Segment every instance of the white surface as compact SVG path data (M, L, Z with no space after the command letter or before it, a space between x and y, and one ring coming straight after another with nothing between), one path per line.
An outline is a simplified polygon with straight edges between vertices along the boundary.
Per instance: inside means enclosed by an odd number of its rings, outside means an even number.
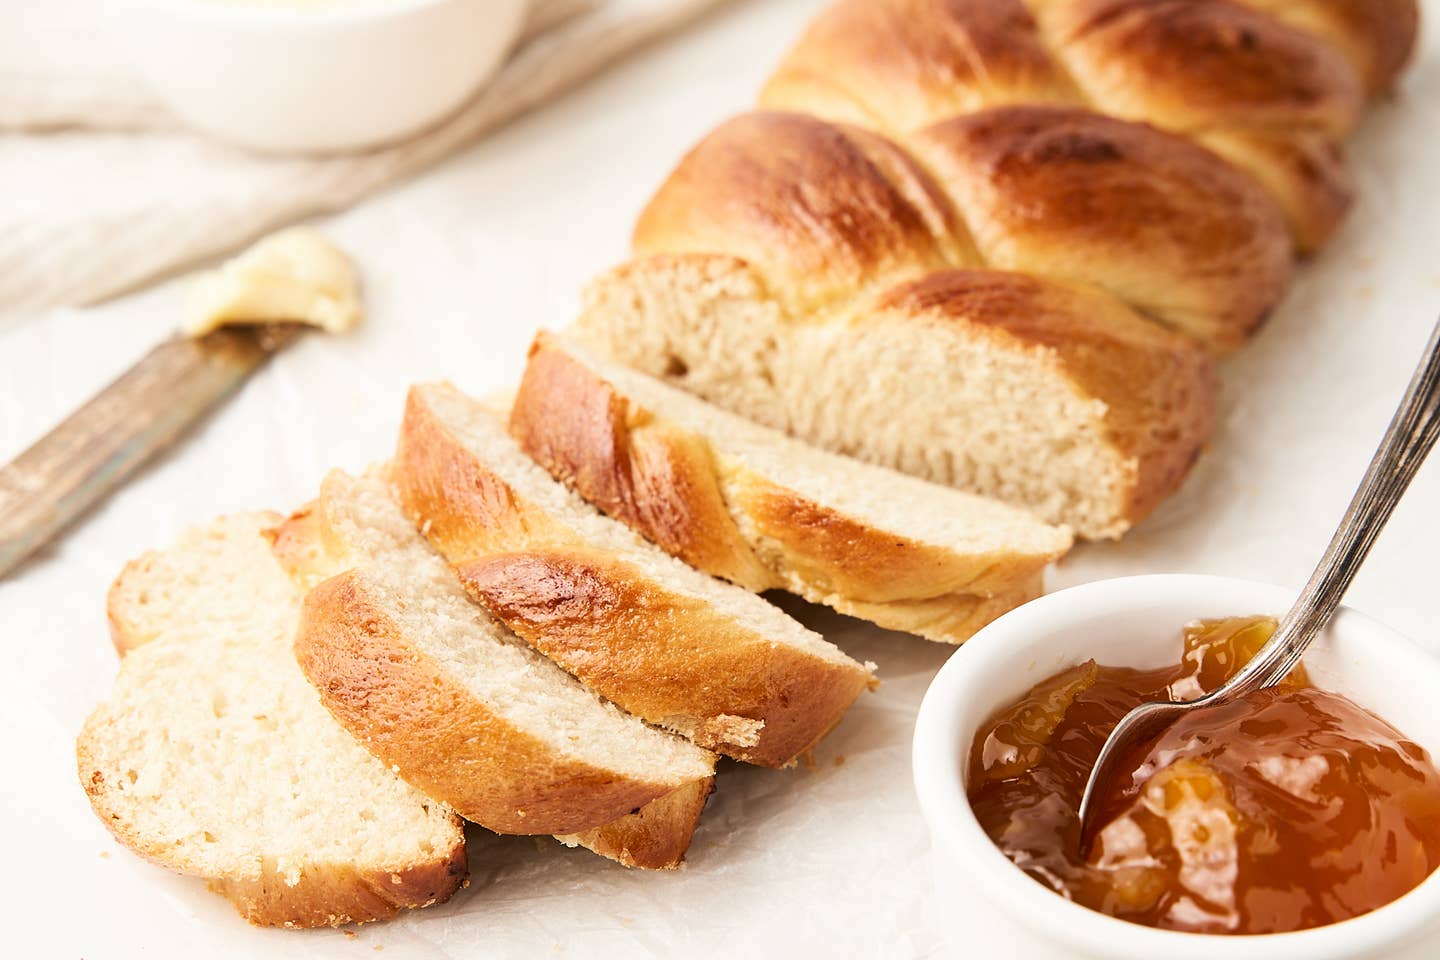
M514 381L533 329L568 322L585 279L622 258L633 216L682 151L720 118L742 108L820 0L747 0L416 180L321 226L361 264L371 324L348 339L309 338L264 372L193 437L0 589L0 624L8 660L0 678L5 773L0 794L0 902L8 905L8 952L23 957L234 956L375 957L488 956L924 956L939 944L926 833L909 783L909 742L919 697L950 650L858 627L830 633L852 655L877 661L885 685L863 699L818 751L815 770L767 771L726 765L684 871L670 877L624 871L583 852L525 839L486 838L472 847L473 886L446 905L347 937L338 932L291 933L248 929L224 901L119 850L91 814L73 773L72 735L114 676L102 607L104 589L125 560L220 511L299 504L331 464L355 468L389 453L407 382L446 376L477 393ZM1227 363L1226 424L1183 493L1122 543L1079 549L1052 578L1052 586L1136 572L1216 572L1298 586L1325 542L1381 432L1440 304L1440 53L1433 30L1399 101L1375 109L1352 146L1362 200L1341 237L1300 275L1292 295L1254 345ZM98 309L60 312L0 337L0 458L11 457L177 323L184 293L173 284ZM1423 471L1351 594L1351 604L1437 648L1434 541L1440 533L1440 466Z
M429 0L297 8L206 3L189 0L130 0L110 7L115 29L129 44L132 61L167 105L191 126L233 143L265 152L294 153L357 150L399 139L434 123L456 110L500 64L524 22L527 0Z
M998 620L968 642L965 655L949 661L928 690L918 715L913 754L917 795L935 841L934 869L939 896L955 908L941 913L941 921L953 942L966 942L986 957L1044 960L1060 955L1106 960L1211 960L1222 955L1230 960L1419 960L1434 954L1433 934L1440 925L1440 873L1434 874L1403 898L1348 922L1290 934L1263 936L1206 936L1153 929L1111 918L1061 899L1020 873L990 841L966 802L963 784L975 730L1036 683L1089 658L1150 669L1177 662L1181 646L1180 625L1220 612L1283 611L1294 601L1294 591L1240 579L1193 575L1149 575L1088 583L1042 598ZM1433 691L1440 687L1440 658L1354 609L1343 609L1306 654L1305 664L1314 684L1383 710L1384 716L1434 755L1440 756L1440 712L1433 710Z

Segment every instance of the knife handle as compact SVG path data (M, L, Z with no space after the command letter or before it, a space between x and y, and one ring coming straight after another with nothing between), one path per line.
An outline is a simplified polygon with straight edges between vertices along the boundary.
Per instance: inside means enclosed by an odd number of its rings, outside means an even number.
M302 329L297 323L251 327L227 327L198 338L176 335L162 343L0 471L0 579L110 493L159 452L173 444L201 416L234 391L272 355L296 340Z

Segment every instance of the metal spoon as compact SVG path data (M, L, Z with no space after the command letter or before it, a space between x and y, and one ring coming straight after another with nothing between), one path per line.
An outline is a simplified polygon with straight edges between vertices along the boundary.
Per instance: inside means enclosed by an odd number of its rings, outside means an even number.
M1191 701L1145 703L1123 716L1104 744L1087 781L1079 811L1082 852L1088 852L1096 827L1096 810L1105 787L1118 773L1121 762L1189 711L1222 704L1277 683L1297 665L1308 646L1332 618L1344 594L1392 512L1440 434L1440 327L1437 323L1406 392L1342 520L1312 576L1270 639L1234 677L1212 692Z

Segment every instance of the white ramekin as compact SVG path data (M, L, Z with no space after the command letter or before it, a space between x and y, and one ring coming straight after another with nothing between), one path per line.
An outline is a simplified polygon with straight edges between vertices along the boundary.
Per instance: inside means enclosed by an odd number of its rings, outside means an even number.
M213 0L129 0L108 5L112 21L137 67L158 96L189 125L218 138L258 151L288 153L319 153L362 149L398 139L433 124L455 110L493 74L522 27L528 0L363 0L310 7L217 2Z
M1334 960L1365 957L1420 958L1440 955L1433 936L1440 932L1440 874L1435 874L1406 896L1369 914L1324 928L1266 936L1197 935L1152 929L1104 916L1053 894L1015 868L986 837L966 802L964 779L973 734L984 720L1043 678L1092 656L1101 663L1151 667L1176 662L1182 625L1195 618L1284 612L1295 594L1273 586L1224 577L1158 575L1095 582L1051 594L1011 612L983 630L952 656L929 688L919 712L913 748L914 777L920 803L933 838L933 866L939 913L951 953L1008 958L1092 957L1113 960ZM1348 695L1440 757L1440 659L1366 616L1345 607L1306 656L1305 664L1316 685Z

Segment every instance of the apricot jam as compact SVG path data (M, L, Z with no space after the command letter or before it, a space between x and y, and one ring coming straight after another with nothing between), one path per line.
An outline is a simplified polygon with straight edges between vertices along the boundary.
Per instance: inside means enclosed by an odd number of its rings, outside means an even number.
M1280 685L1227 705L1188 714L1150 746L1127 782L1121 777L1101 807L1103 824L1087 857L1079 854L1077 809L1086 778L1105 738L1124 713L1146 699L1190 699L1223 683L1272 635L1276 623L1270 618L1235 618L1195 624L1185 629L1182 662L1176 667L1144 671L1087 662L1044 680L981 727L970 750L968 797L981 826L1004 853L1035 880L1082 905L1133 922L1172 930L1242 934L1294 931L1329 924L1376 909L1415 887L1440 864L1440 775L1424 750L1390 725L1347 699L1311 686L1301 666Z

